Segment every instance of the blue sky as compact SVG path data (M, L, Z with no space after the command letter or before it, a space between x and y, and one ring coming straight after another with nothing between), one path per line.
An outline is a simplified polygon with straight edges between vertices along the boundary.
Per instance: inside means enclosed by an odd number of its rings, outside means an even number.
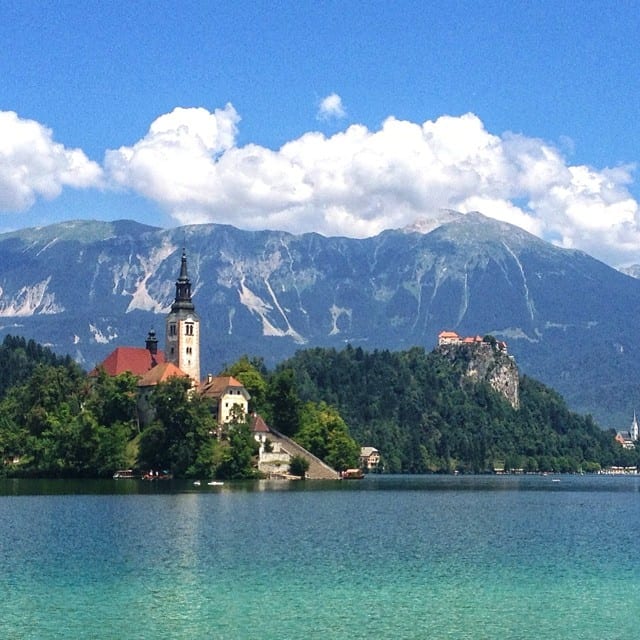
M518 225L561 246L580 248L614 265L640 263L640 189L636 165L640 151L639 64L640 3L634 2L262 2L41 2L0 0L0 221L3 230L80 218L129 218L161 226L212 221L249 229L270 228L362 237L436 215L441 208L480 212Z

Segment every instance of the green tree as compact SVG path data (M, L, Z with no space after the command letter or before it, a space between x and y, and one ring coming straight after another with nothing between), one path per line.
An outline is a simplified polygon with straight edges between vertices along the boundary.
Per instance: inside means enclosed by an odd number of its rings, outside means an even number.
M214 437L216 426L206 401L196 394L192 394L190 380L180 377L172 377L168 381L158 384L152 395L150 400L155 412L155 420L142 433L140 439L139 460L142 468L168 470L178 477L194 477L201 474L214 474L215 458L215 447L212 441Z
M221 459L216 470L216 476L225 479L244 479L257 477L257 472L254 462L258 452L259 446L252 433L247 422L237 422L224 426L224 439Z
M275 373L269 381L267 392L267 399L270 409L268 416L270 424L278 431L288 436L292 436L298 431L300 424L301 402L297 393L293 370L285 368Z
M128 372L115 376L109 376L101 368L91 380L84 407L93 414L99 424L108 426L118 424L127 425L132 438L138 428L137 417L137 377Z
M308 459L303 456L299 455L295 455L291 457L289 465L289 472L291 475L298 476L303 479L306 479L306 474L308 470L310 465Z
M336 409L321 402L319 404L307 402L301 413L301 427L295 437L296 441L309 451L332 467L339 470L358 466L360 448L353 438L349 435L348 427Z
M261 360L251 359L245 354L238 361L229 367L225 368L223 375L231 375L241 382L250 395L249 413L256 412L262 414L268 410L266 397L267 395L267 384L264 373L264 365Z

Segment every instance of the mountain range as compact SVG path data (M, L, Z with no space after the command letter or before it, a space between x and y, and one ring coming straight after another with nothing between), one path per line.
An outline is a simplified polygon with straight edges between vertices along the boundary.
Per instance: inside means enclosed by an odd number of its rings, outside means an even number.
M204 371L216 372L243 354L261 357L270 367L302 348L317 346L341 348L347 344L370 349L401 350L420 345L431 351L444 328L465 335L490 334L506 342L522 373L538 379L562 393L573 410L592 413L602 426L624 428L640 403L639 280L618 271L580 251L560 249L512 225L474 213L464 215L447 210L434 222L419 222L405 229L385 231L373 238L361 239L268 231L245 231L227 225L211 224L162 229L124 220L113 222L76 221L0 234L0 335L21 335L47 345L60 354L69 354L89 370L117 346L142 346L149 329L155 329L163 345L164 319L174 297L182 250L186 249L194 302L201 319L201 359Z

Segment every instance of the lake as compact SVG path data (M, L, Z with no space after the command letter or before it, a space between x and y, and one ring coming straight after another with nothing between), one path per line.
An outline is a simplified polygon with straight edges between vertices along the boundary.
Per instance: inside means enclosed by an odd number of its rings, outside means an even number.
M378 476L359 481L315 482L242 482L213 487L174 482L145 483L133 480L83 481L0 480L1 609L0 638L21 639L259 639L270 640L389 638L426 639L635 638L640 624L640 478L595 476L516 476L488 477Z

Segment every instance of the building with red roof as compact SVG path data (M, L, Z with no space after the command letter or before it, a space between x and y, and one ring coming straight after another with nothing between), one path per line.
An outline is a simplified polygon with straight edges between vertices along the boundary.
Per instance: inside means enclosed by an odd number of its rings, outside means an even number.
M452 331L441 331L438 335L438 346L464 344L464 345L477 344L485 343L485 339L479 335L463 337ZM502 352L507 353L507 343L503 341L495 341L495 346Z
M456 332L450 331L441 331L438 336L438 345L449 344L455 344L460 343L462 339Z
M107 357L92 373L96 373L98 368L102 368L109 376L116 376L126 372L132 373L133 375L142 376L158 364L162 364L165 361L163 352L155 350L155 352L149 349L150 340L147 337L147 347L118 347L111 352ZM149 335L155 337L155 333L152 330Z
M248 407L250 395L242 383L232 376L213 376L209 375L202 383L199 390L203 397L209 399L212 403L214 415L220 425L230 422L239 410L244 416L248 416Z

